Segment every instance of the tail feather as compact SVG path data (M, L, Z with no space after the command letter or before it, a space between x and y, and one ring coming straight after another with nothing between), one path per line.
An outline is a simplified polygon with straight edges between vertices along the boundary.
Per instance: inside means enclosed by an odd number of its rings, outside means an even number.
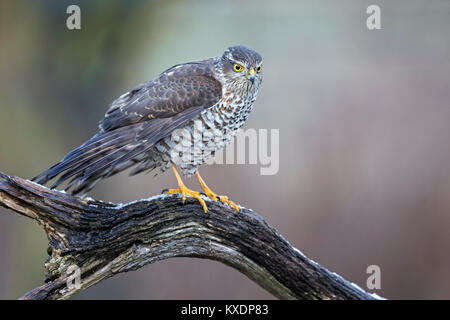
M69 183L67 188L71 188L76 185L72 192L73 194L85 193L92 189L95 185L99 181L131 167L137 163L136 161L130 161L126 163L122 163L115 167L109 167L105 170L98 172L94 175L89 176L89 179L85 179L81 176L74 178L72 182Z
M156 165L155 161L149 161L147 160L142 162L138 165L130 172L130 176L133 176L146 171L150 172L151 171L156 168L157 164Z
M166 122L163 121L153 126L151 131L146 134L145 139L137 143L134 141L124 145L119 149L94 162L90 162L89 166L84 173L82 179L87 179L91 177L96 177L100 175L106 177L112 175L111 173L105 175L101 173L109 168L115 173L114 169L124 163L133 162L133 160L150 151L154 144L154 142L158 140L158 133ZM140 158L139 162L145 160Z
M76 153L72 154L72 152L68 154L67 159L64 158L63 161L64 165L59 168L64 170L70 167L73 167L88 159L87 156L89 156L89 158L93 158L105 152L105 148L109 148L115 144L113 143L119 142L120 136L107 141L107 143L97 145L97 143L101 143L101 141L96 142L95 145L91 144L75 149ZM80 148L82 148L80 153Z
M103 171L106 168L110 167L114 168L121 163L125 163L129 160L141 153L145 150L143 146L139 145L127 145L116 151L121 153L119 156L114 152L105 157L100 159L97 163L93 163L86 171L84 174L84 177L88 177L94 175L99 172Z
M79 164L95 158L108 151L107 148L111 148L125 138L118 132L113 132L113 134L109 133L96 135L79 147L75 149L68 154L58 163L53 166L49 169L32 179L37 183L44 184L51 180L61 173L71 168L77 167Z
M97 182L106 177L126 169L135 164L145 159L141 155L138 161L132 158L139 156L140 152L136 152L136 149L142 150L142 146L135 141L136 131L129 127L126 130L118 129L114 131L97 134L82 145L66 155L61 161L32 179L35 183L45 184L56 177L60 176L51 188L57 187L66 181L69 181L65 189L66 190L72 189L71 193L76 194L82 191L89 191ZM134 154L131 159L125 156L128 154ZM126 159L130 161L124 163L119 159Z
M52 166L52 167L33 178L32 181L40 184L44 184L58 175L70 167L75 163L81 159L83 160L85 159L85 155L88 151L92 145L94 143L99 141L99 134L90 139L85 143L79 147L73 150L69 153L58 163Z
M112 156L119 151L115 147L111 146L97 153L92 155L88 155L85 157L80 157L79 161L71 166L68 167L68 169L63 169L64 173L52 186L52 188L55 188L68 179L72 177L76 177L84 175L84 172L87 168L100 161L105 157Z
M89 191L98 181L146 160L151 153L152 148L158 141L171 134L173 130L180 127L194 116L203 110L203 106L196 106L179 113L173 117L152 119L152 121L132 124L109 131L102 131L82 145L69 153L57 164L32 179L36 183L44 184L60 175L60 177L52 186L56 187L69 180L66 190L70 189L73 194ZM133 171L132 175L147 169L151 170L156 167L156 163L150 161L147 166L139 166L138 170Z

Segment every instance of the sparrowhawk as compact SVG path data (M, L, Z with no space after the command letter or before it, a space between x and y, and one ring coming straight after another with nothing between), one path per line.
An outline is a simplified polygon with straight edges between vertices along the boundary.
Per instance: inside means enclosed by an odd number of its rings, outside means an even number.
M177 180L178 189L169 189L168 193L181 193L184 201L187 195L194 197L200 202L206 213L207 207L199 192L188 189L184 184L175 166L180 168L183 175L195 175L205 194L213 200L227 203L239 212L239 207L225 196L219 196L210 190L199 174L198 167L211 157L215 151L229 143L246 121L255 101L262 79L262 58L256 51L244 46L234 46L227 49L221 56L199 61L176 65L168 69L152 80L141 84L113 101L99 125L99 132L82 145L69 153L59 162L32 180L43 185L53 178L58 177L52 188L68 180L66 189L75 194L86 193L100 180L132 167L131 175L155 169L164 171L171 167Z

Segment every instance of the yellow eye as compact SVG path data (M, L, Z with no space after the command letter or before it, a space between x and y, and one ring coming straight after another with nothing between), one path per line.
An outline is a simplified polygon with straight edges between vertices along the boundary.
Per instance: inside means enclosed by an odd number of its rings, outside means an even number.
M236 62L233 66L233 70L237 72L241 72L243 69L242 65L241 65L237 63Z
M262 70L262 67L260 66L258 68L257 66L257 71L259 74Z

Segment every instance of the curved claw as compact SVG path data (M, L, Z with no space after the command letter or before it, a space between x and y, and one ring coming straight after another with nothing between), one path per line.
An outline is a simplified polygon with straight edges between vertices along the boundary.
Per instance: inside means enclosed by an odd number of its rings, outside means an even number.
M238 213L240 211L239 207L235 203L230 200L229 200L227 196L219 196L215 193L209 188L201 177L198 171L194 174L202 188L205 195L211 199L216 202L216 201L220 200L221 202L226 203L231 207L235 209Z
M215 202L218 201L217 194L216 195L213 191L206 187L207 188L203 188L203 193L209 198Z
M233 202L234 201L229 200L227 196L219 196L220 201L224 203L227 203L230 207L234 208L238 213L240 210L239 206Z
M189 189L188 188L184 186L180 186L179 188L175 189L169 189L168 192L169 194L180 193L182 194L182 198L183 202L185 200L187 195L188 195L198 200L202 206L205 213L207 213L207 207L205 202L201 197L199 192Z
M210 189L208 187L204 187L203 190L204 194L212 200L216 202L218 200L224 203L227 203L230 207L234 208L238 213L240 211L239 206L230 200L229 199L227 196L220 196L215 193Z

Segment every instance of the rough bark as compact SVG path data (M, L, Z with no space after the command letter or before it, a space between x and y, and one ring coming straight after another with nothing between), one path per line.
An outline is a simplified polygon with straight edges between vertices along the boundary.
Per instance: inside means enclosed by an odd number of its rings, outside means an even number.
M208 214L204 213L196 200L189 198L183 203L178 195L162 195L121 205L77 197L41 186L20 178L8 176L0 172L0 205L37 221L47 234L49 241L49 257L45 264L46 271L45 284L26 293L21 299L65 299L103 280L120 273L138 269L147 264L173 257L193 257L210 259L222 262L240 271L279 299L374 299L375 297L309 259L293 246L255 212L244 208L238 213L224 204L208 201ZM79 269L81 277L80 287L73 284L74 266Z

